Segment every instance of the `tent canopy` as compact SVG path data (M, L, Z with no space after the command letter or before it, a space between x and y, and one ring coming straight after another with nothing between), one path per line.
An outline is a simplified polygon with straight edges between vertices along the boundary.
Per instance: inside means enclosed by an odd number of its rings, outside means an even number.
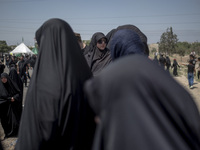
M32 49L32 51L34 54L38 54L38 49L36 47Z
M9 53L15 54L20 53L33 54L35 54L23 43L22 43L19 45L12 51Z

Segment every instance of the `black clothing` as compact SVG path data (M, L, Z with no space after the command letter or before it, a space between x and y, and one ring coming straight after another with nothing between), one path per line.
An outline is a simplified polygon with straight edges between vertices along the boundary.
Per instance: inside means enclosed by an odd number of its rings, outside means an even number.
M160 66L163 68L165 67L166 59L161 55L159 59Z
M177 68L178 67L180 67L175 59L172 66L173 69L174 67L173 71L173 75L176 76L178 75Z
M5 66L4 64L0 64L0 74L4 72Z
M29 60L24 61L26 60L22 60L18 63L19 69L19 76L21 77L23 84L24 82L26 87L27 85L27 75L26 71L28 66Z
M96 45L98 41L102 38L106 38L104 34L99 32L98 32L93 35L90 43L88 52L85 56L87 62L94 76L95 76L104 68L111 62L111 57L110 50L106 48L103 50L99 50Z
M11 67L10 70L9 75L12 80L16 83L20 91L20 96L19 94L21 101L19 101L19 113L21 111L22 113L22 107L23 93L23 83L19 75L18 75L16 70L15 67ZM21 116L20 114L19 119L20 121Z
M166 60L166 70L169 71L169 69L171 66L171 61L169 57L167 55Z
M156 64L159 64L159 62L157 58L157 56L154 56L153 62Z
M25 60L21 60L21 62L20 60L18 64L19 68L19 74L21 78L24 76L25 76L26 69L27 63Z
M0 117L1 123L5 133L6 137L15 136L17 135L20 121L21 112L19 109L19 105L20 105L22 100L19 95L20 91L18 87L15 82L11 80L7 73L2 73L1 76L2 79L3 77L7 78L7 82L6 83L2 83L2 81L0 81ZM11 98L13 97L15 101L13 102L11 102Z
M43 24L36 32L36 39L39 45L39 52L27 94L19 133L19 137L16 146L16 150L47 150L64 149L68 150L73 149L79 150L90 149L92 144L95 127L94 118L94 114L90 108L86 98L83 92L83 83L92 76L91 72L83 55L74 33L69 25L65 21L58 19L50 19Z
M0 143L0 150L4 150L3 149L1 142Z
M12 65L16 66L17 61L12 59L9 61L9 67L10 69Z
M34 68L36 60L36 56L34 54L29 61L31 67Z
M85 55L89 52L89 46L86 45L82 50L84 56Z
M108 33L107 33L106 37L108 42L107 47L109 50L110 48L110 46L111 40L113 36L117 30L118 29L113 29Z
M188 64L188 73L194 73L194 70L195 68L193 64Z
M89 101L92 107L101 120L97 127L93 148L93 150L148 150L200 150L200 116L197 108L190 94L181 86L167 73L146 57L137 55L131 55L115 61L111 64L96 77L86 83L86 91L89 97Z

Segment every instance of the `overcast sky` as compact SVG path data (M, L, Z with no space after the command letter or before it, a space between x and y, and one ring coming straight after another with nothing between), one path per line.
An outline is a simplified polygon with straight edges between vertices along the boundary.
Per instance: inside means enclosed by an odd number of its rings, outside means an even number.
M8 45L21 43L23 38L26 45L30 46L34 44L35 31L47 20L51 18L59 18L64 20L69 23L73 30L81 34L83 40L89 40L95 32L102 32L106 34L111 30L119 26L119 25L130 24L136 25L148 38L148 43L155 43L159 42L161 34L169 27L173 28L175 34L177 34L179 41L186 41L191 42L200 41L200 0L138 0L140 1L132 0L67 0L0 0L0 40L6 40Z

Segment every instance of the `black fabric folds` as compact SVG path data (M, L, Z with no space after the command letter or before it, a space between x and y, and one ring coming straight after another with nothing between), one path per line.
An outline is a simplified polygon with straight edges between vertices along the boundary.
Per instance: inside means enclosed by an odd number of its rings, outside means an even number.
M83 83L92 76L92 75L82 53L75 36L70 26L65 21L58 19L50 19L43 24L36 32L36 39L39 45L39 52L34 69L34 70L27 94L20 128L19 137L16 146L16 150L37 150L42 149L47 150L63 149L67 150L72 149L76 150L81 149L90 149L92 143L95 127L94 118L94 114L90 108L83 92Z
M200 150L200 117L196 106L193 100L187 91L182 87L167 73L152 61L146 57L141 55L130 55L115 61L99 74L100 75L87 82L85 88L89 97L89 101L92 107L101 120L97 127L93 149L94 150L151 150Z
M7 82L3 84L1 80L0 83L0 118L3 129L6 137L15 136L17 135L20 121L21 114L20 105L22 100L20 96L20 91L18 87L14 81L9 77L7 73L2 73L1 76L2 79L3 77L7 78ZM11 102L11 98L13 97L15 101L13 102Z
M106 48L103 50L99 50L96 45L99 40L103 38L107 39L103 33L99 32L98 32L94 34L93 34L89 47L88 53L85 56L86 59L91 71L92 71L93 75L95 76L104 68L111 62L110 50L107 48Z
M145 51L145 47L139 36L135 31L128 29L121 29L116 32L112 38L110 49L111 53L112 60L113 60L122 56L124 56L132 54L138 54L145 55L147 56Z
M20 95L22 100L23 98L23 83L19 75L18 75L16 70L15 67L12 67L10 70L9 75L11 79L15 82L20 90L20 94L21 93Z
M107 46L109 50L110 48L112 39L115 33L119 30L127 29L132 30L137 33L141 40L144 45L145 49L146 56L147 55L149 55L149 50L147 42L147 38L145 34L137 27L133 25L127 24L129 25L125 25L119 26L115 29L113 29L105 36L108 37L108 42Z

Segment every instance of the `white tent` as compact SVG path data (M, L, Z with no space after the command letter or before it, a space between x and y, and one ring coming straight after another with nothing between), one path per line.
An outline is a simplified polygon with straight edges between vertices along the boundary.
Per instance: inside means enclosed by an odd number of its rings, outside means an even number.
M14 50L10 52L11 54L22 53L31 54L35 54L23 43L21 43L21 44L17 46Z

